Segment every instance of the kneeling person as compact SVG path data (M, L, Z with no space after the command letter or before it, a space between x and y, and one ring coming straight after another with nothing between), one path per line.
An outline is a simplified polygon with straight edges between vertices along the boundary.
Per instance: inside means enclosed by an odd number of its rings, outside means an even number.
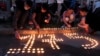
M41 9L40 10L33 13L32 17L32 21L33 21L35 26L36 26L37 29L44 27L45 25L50 23L51 16L49 12L48 11L46 6L41 6Z
M86 22L87 17L88 13L88 12L87 8L80 8L80 12L79 10L81 18L81 19L78 25L78 27L83 28L87 34L88 32L89 34L89 26Z

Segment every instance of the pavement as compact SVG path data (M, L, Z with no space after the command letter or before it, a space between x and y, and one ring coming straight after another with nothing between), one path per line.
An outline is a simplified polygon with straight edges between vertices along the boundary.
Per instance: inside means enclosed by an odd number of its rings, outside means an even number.
M91 36L91 38L97 40L99 44L96 48L92 49L85 49L81 46L84 42L84 44L86 43L88 43L86 42L91 43L89 42L88 41L83 39L84 40L78 40L78 39L76 40L72 39L72 40L67 37L62 34L57 33L56 35L55 33L55 38L57 39L61 39L65 40L63 42L59 42L59 41L55 43L60 47L60 50L58 49L53 50L53 48L49 46L51 45L47 43L42 43L41 40L49 39L44 33L43 37L44 35L44 38L38 38L38 34L36 34L37 38L35 38L35 41L33 46L32 44L32 48L36 49L35 53L30 53L32 52L28 53L27 54L28 50L25 50L26 53L21 53L22 49L19 54L18 52L17 54L18 49L17 51L18 48L23 49L23 48L26 44L24 43L27 43L28 40L24 41L24 42L19 40L15 38L13 28L9 25L1 24L0 27L0 56L100 56L100 52L99 54L100 50L100 33L99 31L95 33L95 34ZM38 48L43 48L45 52L46 53L38 53L37 47ZM14 48L15 50L16 48L15 53L12 53L8 54L6 53L10 50L8 49L13 49L12 51L12 52L14 51ZM56 44L55 47L56 49Z
M1 11L0 9L0 19L2 19L7 20L10 15L10 12L6 11Z

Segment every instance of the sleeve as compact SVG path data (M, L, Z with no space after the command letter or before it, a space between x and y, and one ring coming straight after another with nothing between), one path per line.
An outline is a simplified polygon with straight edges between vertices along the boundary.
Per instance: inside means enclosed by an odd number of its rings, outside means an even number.
M38 24L35 19L36 15L36 13L33 13L32 18L32 20L36 27L37 24L38 26Z
M69 18L65 16L66 12L67 11L64 11L63 16L63 21L67 21L65 22L69 21Z
M85 24L86 20L86 17L82 17L80 24L81 22L81 24Z

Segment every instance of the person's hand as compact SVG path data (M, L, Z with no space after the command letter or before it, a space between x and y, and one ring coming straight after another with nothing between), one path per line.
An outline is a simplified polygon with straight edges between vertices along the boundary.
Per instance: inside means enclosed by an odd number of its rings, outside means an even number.
M70 27L71 29L71 25L67 25L69 29Z
M36 25L36 29L40 29L40 26L38 25Z
M46 23L49 23L49 20L47 19L43 21Z
M18 39L20 39L20 35L16 29L15 33L15 37Z

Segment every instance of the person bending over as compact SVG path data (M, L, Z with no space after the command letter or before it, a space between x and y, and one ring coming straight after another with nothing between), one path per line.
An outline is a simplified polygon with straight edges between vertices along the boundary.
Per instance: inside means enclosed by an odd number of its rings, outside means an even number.
M79 23L78 22L78 27L83 28L87 34L88 32L89 34L89 24L86 23L86 21L88 17L88 9L86 8L80 8L79 12L80 14L81 19Z
M14 21L13 21L13 24L14 24L15 36L18 39L19 39L20 35L18 32L19 29L23 29L24 26L27 18L28 18L30 12L30 10L32 6L32 2L31 1L22 1L22 2L18 1L17 3L20 2L20 4L22 3L22 5L18 5L16 4L17 5L16 11L14 16ZM23 6L22 6L23 5Z
M49 13L46 5L42 5L40 10L33 13L32 18L32 20L34 24L37 29L43 28L45 25L50 23L51 17L50 13Z

